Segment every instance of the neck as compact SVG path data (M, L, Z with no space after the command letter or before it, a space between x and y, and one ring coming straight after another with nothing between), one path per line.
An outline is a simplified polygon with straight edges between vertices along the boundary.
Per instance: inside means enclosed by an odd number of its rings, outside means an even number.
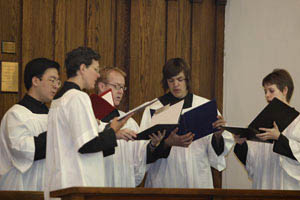
M85 89L82 78L79 76L74 76L76 77L72 77L67 80L68 82L72 82L76 84L80 87L81 91L83 89Z
M32 88L30 88L27 94L33 98L43 103L45 103L45 102L36 91L37 90L35 90Z

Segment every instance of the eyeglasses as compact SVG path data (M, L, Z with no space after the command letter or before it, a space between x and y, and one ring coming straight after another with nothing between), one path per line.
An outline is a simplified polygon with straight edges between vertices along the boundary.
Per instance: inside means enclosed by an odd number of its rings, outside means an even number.
M113 86L116 90L120 90L123 89L123 91L126 91L127 89L127 87L119 85L120 84L114 84L106 82L103 83Z
M48 81L50 81L54 87L56 85L58 87L62 86L61 85L61 80L54 78L49 78Z
M54 86L60 87L61 85L61 80L57 79L53 77L51 77L46 80L49 81L50 81L53 87ZM41 80L42 82L42 78L41 77L37 77Z

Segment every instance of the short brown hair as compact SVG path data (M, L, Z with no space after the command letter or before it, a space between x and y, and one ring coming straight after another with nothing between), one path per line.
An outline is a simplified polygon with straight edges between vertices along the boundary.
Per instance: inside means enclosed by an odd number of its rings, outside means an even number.
M167 79L169 79L177 75L181 72L183 71L183 72L185 76L187 89L190 93L191 87L191 81L190 68L186 61L184 59L180 58L171 58L173 59L169 59L163 67L162 74L163 72L163 77L161 81L162 86L165 92L169 89L168 82L167 84Z
M102 68L99 73L100 73L100 78L97 79L95 89L97 94L99 90L98 85L99 82L105 82L103 83L107 82L107 78L110 73L110 72L114 71L120 73L124 78L125 79L127 75L121 68L109 66L105 66L107 67Z
M264 78L262 82L262 86L264 86L270 84L275 84L280 91L283 92L284 88L286 87L288 88L287 97L286 95L287 101L289 103L292 96L294 90L294 86L292 78L289 73L289 72L284 69L274 69L272 72L265 77Z

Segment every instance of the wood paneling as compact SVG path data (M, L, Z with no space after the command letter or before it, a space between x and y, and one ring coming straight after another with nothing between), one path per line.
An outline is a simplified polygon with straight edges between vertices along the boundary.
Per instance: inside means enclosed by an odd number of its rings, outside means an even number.
M54 5L52 0L42 0L38 1L34 0L27 0L23 1L22 30L22 74L23 74L25 67L26 63L34 58L41 57L45 57L50 59L54 58L53 54L54 50L54 32L53 9L53 5ZM23 83L24 81L22 76L22 96L26 91Z
M215 62L215 71L216 71L214 79L215 80L214 89L215 93L214 95L217 102L219 111L222 113L223 111L223 80L224 52L224 41L225 21L225 12L226 0L217 0L216 22L216 41Z
M147 0L135 1L121 0L117 1L95 0L45 0L7 1L1 0L2 18L1 26L4 30L0 33L3 38L9 38L12 34L19 42L22 37L22 42L17 43L18 52L22 51L22 55L6 55L8 60L19 60L22 65L20 76L23 77L23 71L26 63L36 57L46 57L54 59L61 64L61 80L66 80L64 65L65 53L79 46L86 45L91 47L99 52L101 56L100 65L113 65L123 68L128 75L126 82L130 89L125 95L121 108L125 111L153 98L162 95L163 91L160 84L162 67L166 60L175 57L183 57L191 65L193 92L208 98L217 98L219 109L222 109L223 58L225 0L204 0L200 1L182 0L170 0L166 1L158 0L151 1ZM24 84L21 78L21 95L25 93ZM14 94L7 94L6 96L17 96ZM134 117L139 121L140 115ZM11 103L3 109L7 110Z
M77 47L86 45L86 1L80 0L55 0L55 10L54 8L55 16L55 54L54 59L60 63L62 67L61 72L61 78L64 82L66 79L66 73L64 63L66 53Z
M191 50L190 46L191 34L191 3L187 0L181 0L179 1L168 1L167 4L167 41L166 56L166 60L177 57L183 57L190 65L190 56Z
M160 81L162 77L161 70L162 67L165 62L165 52L166 44L165 46L166 28L166 2L159 0L154 0L150 1L131 1L131 14L130 37L130 80L129 107L132 108L139 105L143 102L148 101L163 94L160 84ZM139 118L141 114L140 112L139 115L134 117Z
M206 0L201 3L193 3L192 10L192 34L191 45L192 49L191 56L191 66L193 89L194 92L199 95L210 99L214 97L213 87L214 79L214 66L215 36L215 2Z
M119 0L117 1L116 10L116 18L115 51L114 58L115 60L114 65L123 69L127 74L126 81L126 85L129 86L130 73L129 63L130 51L130 15L131 17L130 12L131 5L130 1L126 0ZM123 97L123 99L119 107L120 107L121 110L128 110L129 108L129 92L132 88L128 87L128 89L125 93Z
M11 61L19 63L19 69L21 69L21 61L20 57L21 49L21 44L20 40L21 32L21 22L20 17L22 13L21 10L21 5L20 0L15 0L7 1L1 0L0 3L1 22L0 23L0 37L1 41L12 41L16 43L16 50L17 48L16 54L2 54L0 51L0 61ZM21 92L17 93L6 93L0 92L0 121L7 110L13 105L19 101L19 97ZM20 91L20 86L19 89Z

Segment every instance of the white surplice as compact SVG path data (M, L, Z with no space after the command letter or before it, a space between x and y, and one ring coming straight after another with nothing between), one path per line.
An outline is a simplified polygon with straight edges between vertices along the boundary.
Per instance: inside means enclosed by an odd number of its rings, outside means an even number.
M146 145L144 145L147 141L133 141L117 140L118 145L115 149L115 154L105 157L104 158L106 178L106 187L135 187L140 184L143 179L145 173L146 163ZM134 131L138 133L139 127L135 120L133 118L129 118L129 119L126 123L121 129L129 129ZM103 131L104 126L105 128L106 123L102 122L100 126ZM119 110L118 110L121 118L125 113ZM141 153L142 155L138 154Z
M39 191L43 190L43 178L45 159L34 161L35 149L34 137L37 136L43 132L47 131L47 114L35 114L22 105L16 104L8 110L1 121L0 140L0 173L1 177L0 182L0 190L22 190Z
M217 155L214 150L211 143L212 138L212 134L195 141L187 148L179 147L172 147L170 154L166 159L162 158L153 163L148 166L147 176L146 180L145 187L166 188L213 188L213 182L211 170L211 166L220 171L226 168L225 155L227 155L233 144L233 138L231 134L225 131L223 134L224 142L224 150L222 154L218 156ZM140 127L143 130L150 126L151 116L150 109L158 109L162 107L162 103L159 101L146 108L143 115ZM192 109L209 101L206 99L193 94L192 107L184 109L182 113L184 113Z
M300 190L300 124L300 116L299 116L281 133L288 138L290 147L294 156L298 160L294 160L280 154L273 152L273 144L247 141L248 146L248 150L246 164L246 168L248 175L252 180L252 185L253 189L269 189L292 190Z
M98 124L94 115L90 99L86 93L76 89L70 89L59 98L52 101L49 113L48 122L49 122L48 126L46 160L45 194L46 199L49 191L74 186L90 186L101 187L105 186L105 174L103 158L103 153L101 152L82 154L78 152L82 146L94 138L98 136L99 130Z

